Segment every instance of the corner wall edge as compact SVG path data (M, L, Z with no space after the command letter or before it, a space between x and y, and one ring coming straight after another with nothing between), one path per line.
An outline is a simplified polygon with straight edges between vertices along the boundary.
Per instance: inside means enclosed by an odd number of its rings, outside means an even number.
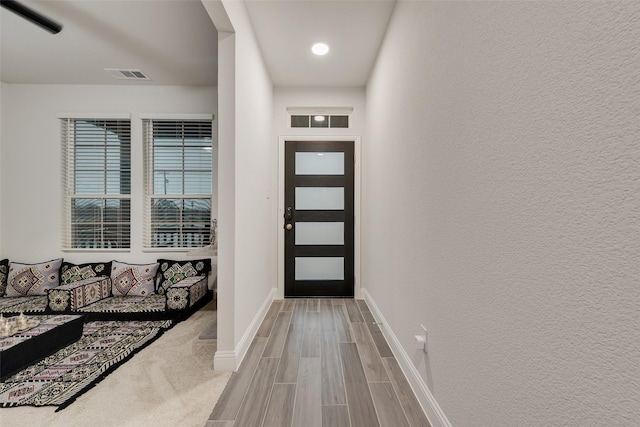
M214 358L214 371L237 371L239 368L258 330L260 325L266 316L268 310L275 298L277 292L277 288L272 288L247 329L233 351L216 351Z

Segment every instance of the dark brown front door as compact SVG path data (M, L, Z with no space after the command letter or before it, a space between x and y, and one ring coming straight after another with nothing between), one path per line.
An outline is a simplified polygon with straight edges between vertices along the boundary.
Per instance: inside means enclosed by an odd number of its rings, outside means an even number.
M285 141L285 148L285 297L354 297L354 141Z

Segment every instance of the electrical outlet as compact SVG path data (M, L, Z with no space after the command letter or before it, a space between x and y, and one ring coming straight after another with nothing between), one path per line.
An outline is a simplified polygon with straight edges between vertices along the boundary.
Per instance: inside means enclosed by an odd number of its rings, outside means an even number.
M427 353L427 339L428 335L427 333L427 329L424 325L420 324L420 326L423 331L423 333L419 335L414 335L415 340L425 353Z

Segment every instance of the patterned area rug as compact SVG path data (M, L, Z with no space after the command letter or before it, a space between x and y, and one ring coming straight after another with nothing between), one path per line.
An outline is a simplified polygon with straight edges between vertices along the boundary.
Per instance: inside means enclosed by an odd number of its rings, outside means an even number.
M103 321L89 322L84 325L82 337L76 342L62 349L31 366L20 371L0 383L0 407L7 407L27 405L32 406L58 406L60 410L72 403L78 396L90 388L144 347L152 342L174 324L170 319L160 321Z

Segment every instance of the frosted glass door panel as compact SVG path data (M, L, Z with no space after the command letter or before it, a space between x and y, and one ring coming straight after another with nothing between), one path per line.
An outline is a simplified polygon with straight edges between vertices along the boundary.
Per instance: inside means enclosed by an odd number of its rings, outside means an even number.
M344 187L295 187L295 210L344 210Z
M295 280L344 280L344 257L295 257Z
M344 222L297 222L296 224L295 245L344 245Z
M312 152L297 152L295 155L295 171L296 175L344 175L344 153L332 153L328 152L324 153Z

